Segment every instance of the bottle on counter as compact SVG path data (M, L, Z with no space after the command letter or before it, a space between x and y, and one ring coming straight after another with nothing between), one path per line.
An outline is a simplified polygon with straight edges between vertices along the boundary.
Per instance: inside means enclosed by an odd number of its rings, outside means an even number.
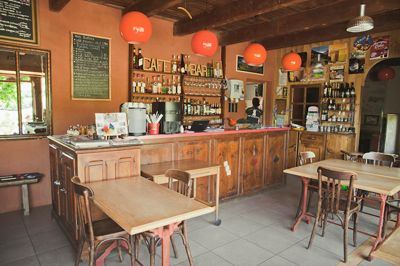
M138 69L144 70L143 69L144 63L144 59L143 57L141 48L139 48L138 51L137 61L138 63Z

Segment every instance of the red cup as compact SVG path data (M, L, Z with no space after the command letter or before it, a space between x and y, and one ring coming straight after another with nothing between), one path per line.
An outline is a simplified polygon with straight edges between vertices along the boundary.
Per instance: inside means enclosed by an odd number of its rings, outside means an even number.
M149 135L155 135L159 134L159 128L160 124L158 123L148 123L148 131Z

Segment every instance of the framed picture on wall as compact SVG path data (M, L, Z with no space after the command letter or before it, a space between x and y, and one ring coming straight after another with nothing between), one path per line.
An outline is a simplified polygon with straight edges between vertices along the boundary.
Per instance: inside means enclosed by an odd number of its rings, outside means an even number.
M370 126L377 126L379 122L379 116L377 115L365 115L364 118L364 124Z
M242 55L237 55L236 58L236 70L237 72L241 72L259 75L264 75L264 64L260 66L252 66L245 63L244 58Z

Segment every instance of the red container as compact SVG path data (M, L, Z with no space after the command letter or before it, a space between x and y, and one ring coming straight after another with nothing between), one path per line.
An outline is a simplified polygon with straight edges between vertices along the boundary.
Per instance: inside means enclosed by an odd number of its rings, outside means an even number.
M159 128L160 124L158 123L148 123L148 131L149 135L155 135L159 134Z

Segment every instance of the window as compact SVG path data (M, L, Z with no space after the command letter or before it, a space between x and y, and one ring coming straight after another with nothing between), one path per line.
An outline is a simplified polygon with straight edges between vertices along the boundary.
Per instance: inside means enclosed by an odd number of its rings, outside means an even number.
M26 138L51 134L51 117L49 68L50 62L50 53L46 51L17 48L4 46L0 46L0 138Z
M299 85L295 86L291 86L291 122L304 126L305 126L306 122L306 117L309 106L315 106L319 107L320 85L318 84L316 85L309 85L305 86Z

